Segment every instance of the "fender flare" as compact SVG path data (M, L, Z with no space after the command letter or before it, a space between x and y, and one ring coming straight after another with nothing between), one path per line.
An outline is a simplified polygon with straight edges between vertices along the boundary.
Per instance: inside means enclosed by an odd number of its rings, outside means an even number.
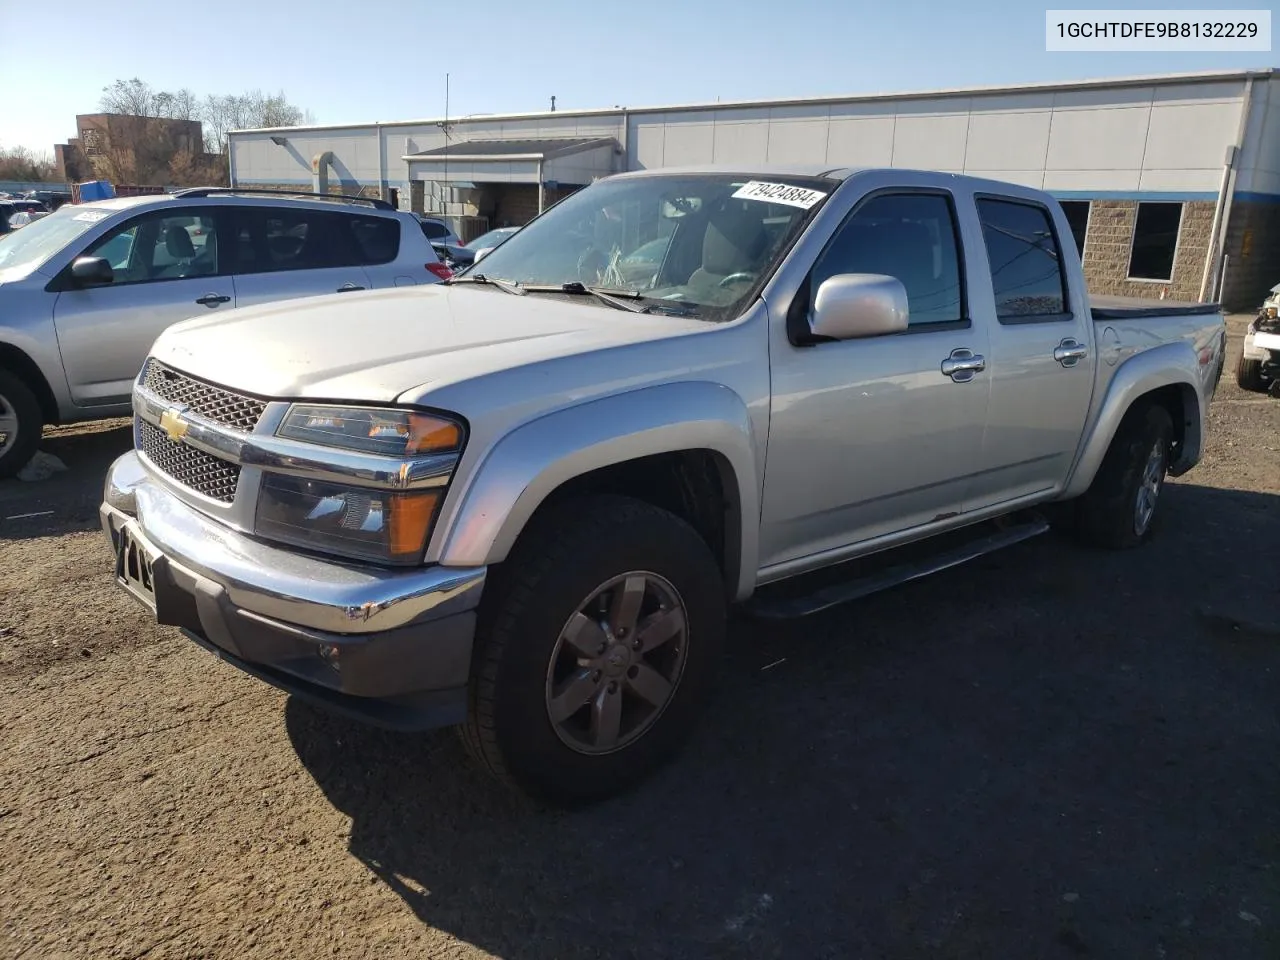
M1155 390L1177 385L1182 391L1185 420L1184 439L1178 460L1171 465L1170 472L1176 476L1191 468L1200 458L1203 439L1205 378L1214 375L1201 365L1198 353L1188 341L1177 341L1160 345L1133 355L1121 363L1111 381L1062 495L1062 500L1081 495L1089 488L1122 420L1137 399Z
M523 424L500 438L469 471L469 480L433 540L441 544L438 562L448 566L480 566L502 561L538 507L566 481L604 467L647 456L689 450L707 450L718 456L727 495L734 506L727 521L737 526L728 533L739 549L726 560L738 568L726 570L730 591L738 599L749 595L754 586L758 554L759 489L757 479L758 458L750 414L743 400L727 386L708 382L684 382L658 385L603 398L552 412Z

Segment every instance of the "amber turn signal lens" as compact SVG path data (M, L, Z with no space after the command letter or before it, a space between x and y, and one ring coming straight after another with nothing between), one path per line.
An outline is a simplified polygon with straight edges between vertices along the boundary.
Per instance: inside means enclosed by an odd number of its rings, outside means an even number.
M415 413L409 415L409 434L405 450L405 454L423 454L453 451L460 447L462 439L460 427L455 423L428 415Z
M420 493L397 494L391 498L388 545L391 555L402 558L424 549L441 493L433 490Z

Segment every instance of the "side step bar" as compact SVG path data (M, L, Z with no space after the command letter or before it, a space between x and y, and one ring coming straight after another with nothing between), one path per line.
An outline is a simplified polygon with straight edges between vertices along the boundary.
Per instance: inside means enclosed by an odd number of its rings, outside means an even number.
M745 604L745 612L764 619L789 619L807 616L930 575L1047 532L1050 527L1045 518L1033 517L1012 525L1002 527L987 535L918 559L889 566L855 578L827 585L809 594L772 599L759 593Z

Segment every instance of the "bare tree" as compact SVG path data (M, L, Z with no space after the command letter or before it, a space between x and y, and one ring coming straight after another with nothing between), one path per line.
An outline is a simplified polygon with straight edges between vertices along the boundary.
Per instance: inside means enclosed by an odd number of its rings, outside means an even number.
M48 153L37 153L25 147L4 148L0 147L0 180L8 180L30 182L50 182L56 179L56 165Z

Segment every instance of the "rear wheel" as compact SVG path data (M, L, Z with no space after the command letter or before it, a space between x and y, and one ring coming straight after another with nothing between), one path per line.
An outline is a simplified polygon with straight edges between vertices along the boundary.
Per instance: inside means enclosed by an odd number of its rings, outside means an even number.
M27 464L38 449L43 427L43 416L38 400L27 384L5 369L0 369L0 478L11 477Z
M1268 387L1262 373L1262 361L1258 360L1247 359L1242 355L1238 363L1236 372L1238 385L1245 390L1255 392L1265 392Z
M724 633L727 601L721 573L707 545L687 523L668 512L630 498L595 496L539 515L487 587L477 634L468 719L461 732L469 751L498 779L551 802L570 804L600 799L624 790L668 759L688 736L711 676Z
M1174 433L1172 421L1167 410L1158 405L1141 405L1130 410L1125 416L1089 489L1077 502L1074 529L1085 542L1105 548L1122 549L1140 545L1151 537L1157 521L1157 509L1169 464Z

